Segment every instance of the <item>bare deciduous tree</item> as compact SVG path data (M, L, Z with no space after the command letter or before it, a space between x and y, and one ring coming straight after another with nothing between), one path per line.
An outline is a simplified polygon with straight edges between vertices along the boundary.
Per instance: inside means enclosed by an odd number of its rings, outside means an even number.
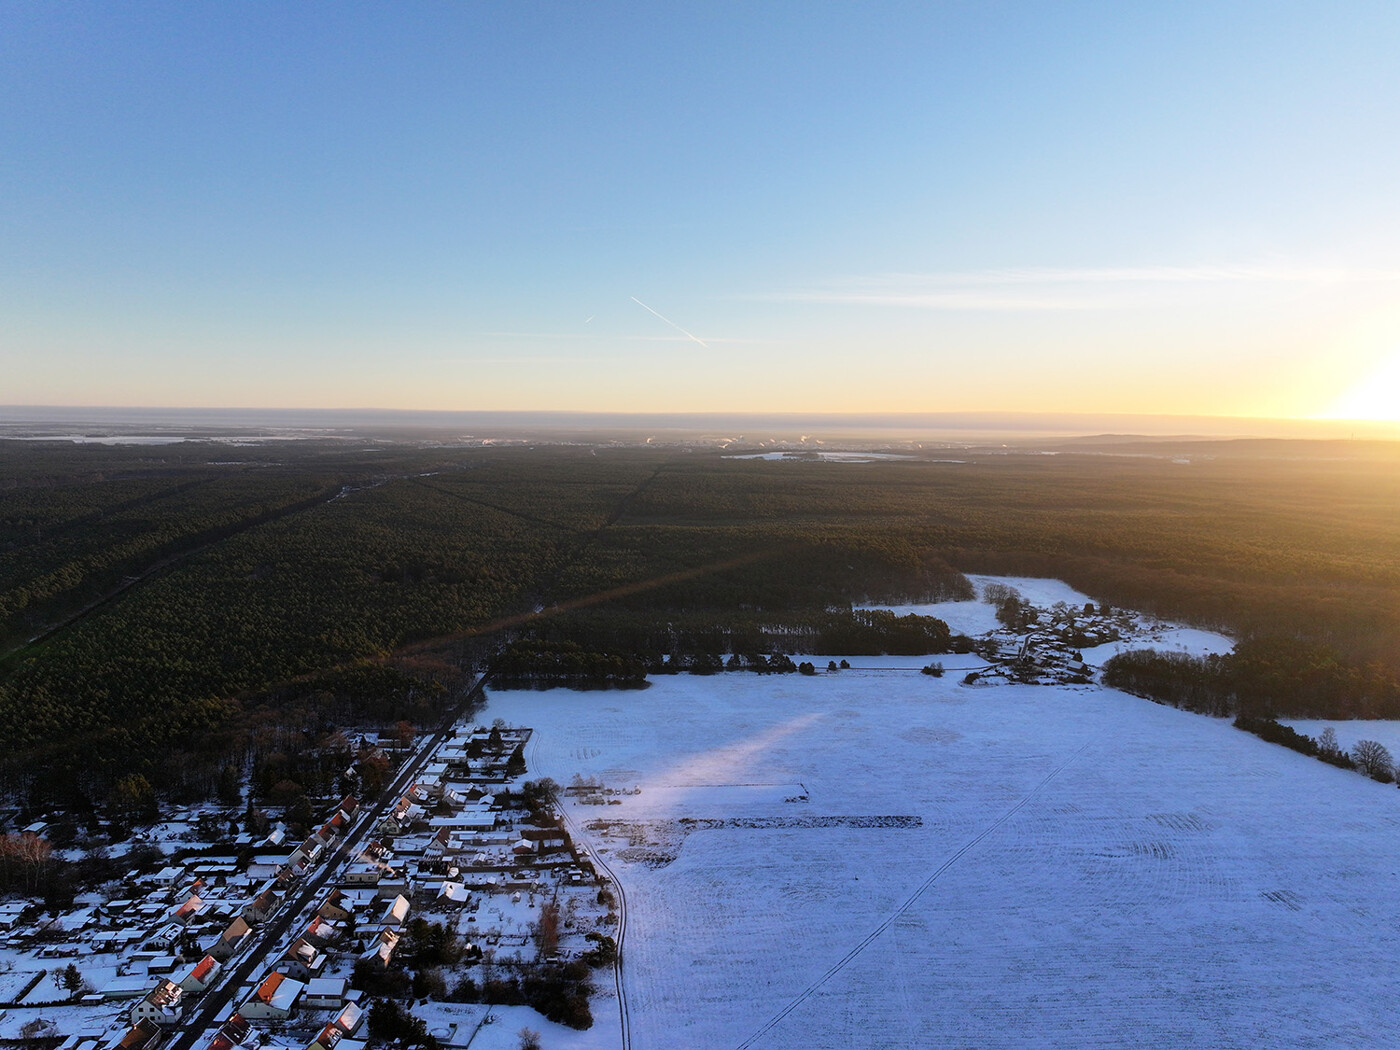
M558 951L559 938L560 910L558 904L551 900L542 905L538 922L536 926L536 936L538 951L541 958L549 958Z
M1361 771L1376 779L1389 780L1394 773L1394 760L1388 749L1379 742L1371 740L1360 740L1352 747L1351 754Z

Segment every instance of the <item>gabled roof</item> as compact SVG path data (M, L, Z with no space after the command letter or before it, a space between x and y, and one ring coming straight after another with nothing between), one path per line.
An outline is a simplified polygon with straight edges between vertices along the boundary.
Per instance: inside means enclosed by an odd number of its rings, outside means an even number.
M221 941L230 943L240 941L251 932L251 927L241 916L233 920L221 935Z
M274 972L266 977L254 994L254 998L265 1003L271 1003L282 983L287 980L286 975Z
M290 946L284 954L284 958L309 964L314 961L318 951L316 947L312 945L303 938L298 937Z
M348 1035L353 1033L359 1025L362 1015L362 1009L357 1003L348 1003L337 1017L333 1023Z
M220 968L221 964L210 955L205 955L195 966L190 975L197 980L204 982Z
M269 974L254 994L254 998L279 1011L290 1011L306 987L303 983L287 977L283 974L275 972Z
M205 1050L232 1050L243 1042L251 1032L251 1025L240 1013L236 1013L222 1025Z
M387 908L384 917L385 922L402 922L409 912L411 905L407 898L400 893Z

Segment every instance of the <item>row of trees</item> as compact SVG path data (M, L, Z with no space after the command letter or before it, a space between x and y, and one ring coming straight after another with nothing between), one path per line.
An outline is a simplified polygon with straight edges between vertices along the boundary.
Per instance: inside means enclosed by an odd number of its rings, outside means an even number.
M1329 646L1275 637L1245 639L1230 654L1201 656L1151 651L1129 651L1115 655L1104 667L1105 684L1192 711L1219 716L1238 714L1250 718L1400 719L1400 684L1393 669L1374 661L1360 666Z

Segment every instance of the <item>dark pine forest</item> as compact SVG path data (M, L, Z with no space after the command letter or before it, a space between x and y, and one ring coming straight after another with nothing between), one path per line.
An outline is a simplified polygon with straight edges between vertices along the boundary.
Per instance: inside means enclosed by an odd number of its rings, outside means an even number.
M850 616L853 602L969 598L968 571L1060 577L1098 600L1229 632L1248 643L1249 664L1228 683L1177 683L1211 711L1235 707L1232 683L1243 681L1250 716L1400 717L1400 450L1386 444L1234 442L1089 452L1069 447L1054 455L958 451L959 462L914 459L861 464L731 460L701 449L569 446L445 448L403 442L305 441L232 446L196 441L156 448L0 441L0 790L35 801L109 797L115 782L135 774L172 799L211 797L251 763L272 789L280 773L268 756L291 756L341 726L434 722L492 659L544 653L558 667L594 669L633 683L672 655L681 668L713 672L719 653L938 651L949 642L928 624L890 625ZM1142 684L1172 669L1143 665L1126 685Z

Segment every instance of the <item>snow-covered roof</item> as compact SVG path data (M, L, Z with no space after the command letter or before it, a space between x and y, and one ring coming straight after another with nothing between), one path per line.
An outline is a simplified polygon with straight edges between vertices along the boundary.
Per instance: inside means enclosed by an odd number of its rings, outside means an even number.
M287 977L283 974L274 972L266 977L253 997L280 1012L290 1011L305 989L306 985Z
M464 902L468 900L470 895L461 883L452 881L444 881L441 885L438 895L454 902Z

